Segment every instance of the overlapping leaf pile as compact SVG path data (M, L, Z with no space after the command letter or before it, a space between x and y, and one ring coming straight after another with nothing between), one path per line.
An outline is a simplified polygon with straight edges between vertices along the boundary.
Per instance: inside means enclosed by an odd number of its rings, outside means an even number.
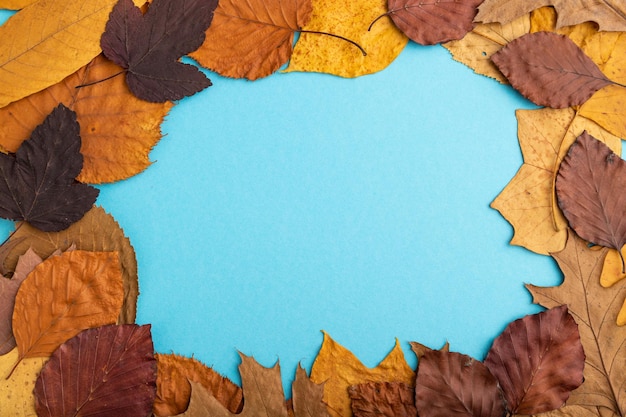
M0 216L19 222L0 250L0 399L0 416L175 416L364 417L383 416L497 416L545 413L550 416L626 416L626 326L626 271L626 207L622 191L626 185L626 163L620 158L622 138L626 137L626 7L622 1L515 0L367 1L208 0L100 1L0 0L0 8L22 9L0 28L0 144L7 153L0 153ZM512 243L554 257L566 277L560 286L550 288L528 287L536 302L550 310L512 322L496 340L482 362L462 354L411 343L419 362L416 372L409 367L398 344L376 368L368 369L353 355L326 335L309 377L303 368L297 369L289 401L285 401L279 365L265 369L252 358L241 354L241 388L194 359L154 353L149 326L134 325L138 290L137 266L132 246L113 217L94 205L98 191L87 184L118 181L140 173L150 164L148 153L161 137L160 124L174 102L211 86L204 72L179 60L187 53L202 66L230 77L254 79L268 76L287 64L285 71L322 71L350 78L382 70L401 52L409 39L427 46L444 42L454 57L480 73L509 84L544 109L518 111L519 139L525 164L492 204L516 228ZM301 34L294 49L294 34Z

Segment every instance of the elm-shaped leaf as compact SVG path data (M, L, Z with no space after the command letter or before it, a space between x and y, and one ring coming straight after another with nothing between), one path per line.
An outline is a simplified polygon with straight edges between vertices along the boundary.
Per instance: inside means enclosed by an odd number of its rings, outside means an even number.
M511 413L529 415L550 411L562 406L569 397L570 392L582 384L585 358L577 325L565 305L537 314L527 316L510 323L500 336L495 339L484 362L491 372L498 380Z
M85 213L92 207L100 191L90 186L75 181L83 166L83 158L80 152L81 141L75 113L63 105L59 105L46 118L42 124L36 127L29 139L23 142L15 154L0 154L0 217L12 220L25 220L42 231L51 232L63 230L82 218Z
M111 325L85 330L59 347L53 354L42 370L35 384L35 404L38 416L43 417L88 416L133 417L150 415L156 392L156 365L149 325L128 325Z

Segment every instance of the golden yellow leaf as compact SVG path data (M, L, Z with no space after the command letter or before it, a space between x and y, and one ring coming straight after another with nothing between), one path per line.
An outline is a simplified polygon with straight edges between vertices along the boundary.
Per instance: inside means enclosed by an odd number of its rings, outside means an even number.
M450 51L455 60L464 64L474 70L476 73L490 77L495 79L501 83L508 84L506 77L500 72L490 59L491 56L511 41L529 32L530 28L530 15L525 15L505 24L495 23L483 24L479 24L461 40L452 41L444 44L443 46Z
M119 323L134 323L136 314L136 305L138 294L138 287L137 264L134 250L124 232L112 216L99 207L94 207L80 220L62 232L43 232L27 223L22 223L12 236L11 240L18 239L19 243L12 248L6 258L5 267L11 271L15 269L19 256L23 254L31 247L39 255L45 259L58 250L65 251L74 244L76 249L88 251L117 252L119 256L124 284L124 304L120 314Z
M604 262L600 279L601 286L608 288L621 280L621 279L626 278L626 274L622 270L622 260L617 250L611 248L607 253ZM626 255L626 246L621 251L623 256Z
M19 356L17 347L10 352L0 357L0 417L36 417L35 403L33 391L38 374L47 360L46 358L31 358L22 360L17 367L13 370L14 365L18 360Z
M537 110L518 110L516 114L518 121L518 137L524 159L524 163L510 182L490 205L497 210L511 223L515 230L511 244L522 246L532 251L545 255L563 250L567 237L567 222L558 208L554 190L555 176L561 161L576 138L585 130L593 136L607 144L615 152L621 154L621 139L607 132L595 123L579 115L572 109L555 110L546 108Z
M106 81L77 89L76 86L100 80L120 72L123 69L100 55L90 63L62 81L44 90L14 102L0 110L0 146L14 153L31 132L61 102L77 113L82 142L81 151L84 158L83 169L77 180L88 183L100 183L121 180L140 173L150 165L148 154L161 137L160 125L173 104L169 102L163 103L151 103L138 99L129 91L123 76L116 77Z
M100 51L100 38L111 10L117 0L76 0L70 1L40 0L23 9L8 19L6 23L0 27L0 107L39 91L59 82L91 61Z
M0 0L0 9L18 10L23 8L33 3L38 0Z
M399 54L408 42L408 38L386 17L380 20L368 32L368 27L373 20L387 11L387 0L313 0L313 15L303 31L319 31L341 36L356 42L368 53L365 57L358 48L347 41L330 36L312 33L302 33L295 47L287 72L296 71L323 72L345 77L355 77L380 71L389 65Z
M334 417L352 417L348 387L352 385L368 382L402 382L414 386L415 373L406 362L403 352L397 340L393 349L381 363L376 368L368 368L361 363L355 355L332 339L328 334L324 333L324 340L320 351L313 364L310 377L313 382L319 384L324 383L324 400L328 406L329 414Z

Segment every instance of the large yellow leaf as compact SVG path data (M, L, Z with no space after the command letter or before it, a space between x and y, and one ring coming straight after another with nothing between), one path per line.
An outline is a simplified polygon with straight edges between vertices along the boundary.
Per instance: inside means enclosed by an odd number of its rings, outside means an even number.
M91 183L110 182L125 179L141 172L150 165L148 154L161 137L160 125L173 103L150 103L139 99L130 93L123 76L77 89L76 86L104 79L121 71L120 67L100 55L87 65L58 83L44 90L12 103L0 110L0 146L14 153L20 145L58 104L62 103L76 112L82 140L81 152L84 158L83 170L77 179L82 182Z
M354 354L333 340L328 334L324 333L324 340L320 351L313 364L310 377L312 381L319 384L324 383L324 400L328 406L329 414L333 417L351 417L352 413L348 391L349 386L367 382L402 382L414 386L415 373L406 362L402 349L397 340L393 349L381 363L376 368L368 368L362 364Z
M348 42L331 36L313 33L301 33L300 38L296 44L287 72L294 71L325 72L345 77L355 77L380 71L389 65L399 54L407 44L408 38L386 17L380 20L368 32L368 27L373 20L387 11L387 0L313 0L313 14L309 23L304 27L303 31L318 31L335 34L349 39L359 44L368 53L365 57L358 48Z
M38 374L47 360L46 358L31 358L22 360L17 367L13 369L15 364L18 360L19 355L16 347L10 352L0 357L0 417L36 417L35 403L33 391Z
M100 37L103 32L109 14L116 0L40 0L21 10L0 27L0 107L41 90L60 81L91 61L100 51Z
M595 123L579 115L571 109L556 110L552 109L540 109L538 110L518 110L516 113L518 121L518 137L524 159L524 163L515 176L491 204L492 208L496 209L511 223L515 230L511 244L522 246L532 251L545 255L563 250L567 236L567 223L556 203L554 188L555 176L561 161L576 138L585 130L592 135L605 143L616 153L621 154L621 139L607 132Z
M38 0L0 0L0 8L5 9L14 10L18 10L23 8L33 3Z

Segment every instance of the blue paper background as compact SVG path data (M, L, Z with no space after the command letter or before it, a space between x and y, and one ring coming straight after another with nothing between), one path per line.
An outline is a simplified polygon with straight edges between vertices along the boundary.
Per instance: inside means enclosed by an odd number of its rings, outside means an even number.
M539 311L522 284L557 285L560 275L551 259L508 245L513 229L489 204L515 174L522 162L516 134L515 109L532 106L511 89L455 63L443 47L423 47L410 43L397 60L383 72L354 79L305 73L276 74L255 82L225 79L207 72L215 86L175 105L162 127L166 135L150 155L155 162L146 172L122 182L102 186L98 202L121 224L137 252L141 293L138 306L138 323L151 323L156 350L191 355L239 382L237 349L270 367L279 357L286 388L299 361L309 370L322 341L322 329L357 355L367 366L375 366L399 339L412 366L416 362L406 342L417 341L437 348L449 340L452 349L482 359L492 340L511 320ZM12 223L3 222L7 234Z

